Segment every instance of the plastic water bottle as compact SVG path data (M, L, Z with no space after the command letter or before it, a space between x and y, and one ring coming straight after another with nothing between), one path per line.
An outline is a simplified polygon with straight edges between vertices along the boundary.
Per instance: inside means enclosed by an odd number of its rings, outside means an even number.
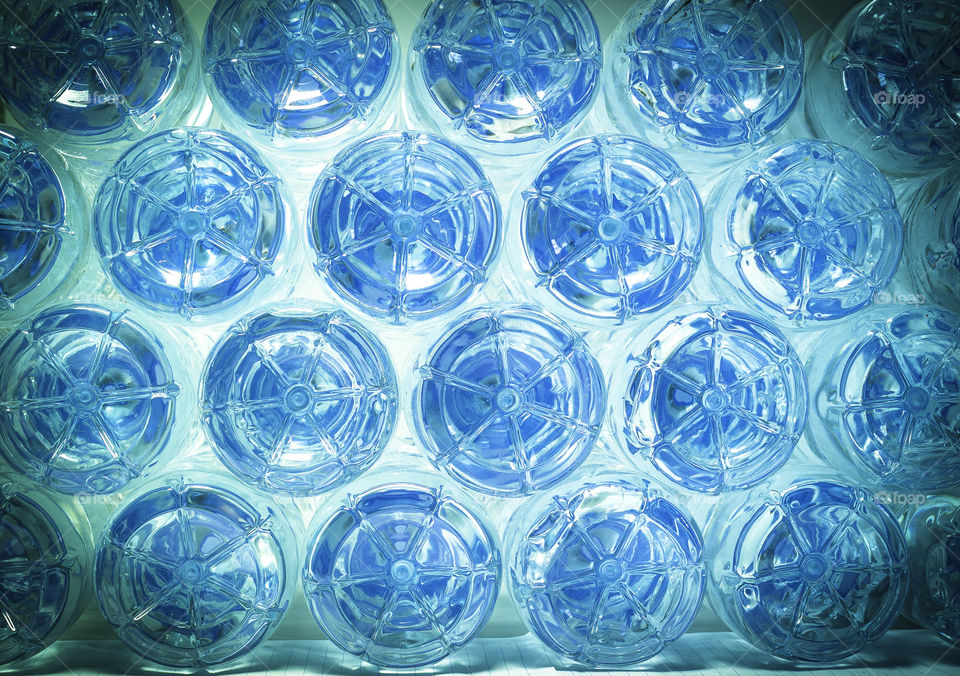
M0 621L0 666L35 655L55 642L77 619L87 603L90 592L90 574L92 567L92 544L89 524L78 504L32 485L28 486L5 474L0 474Z
M473 296L483 285L499 254L502 236L502 214L496 192L477 163L461 149L440 137L418 132L385 132L364 139L340 152L315 183L308 212L309 243L316 256L315 268L335 293L368 315L398 323L429 318L451 311Z
M126 298L150 311L184 319L213 321L240 301L250 304L263 300L276 285L295 250L296 228L283 183L250 146L230 134L215 130L185 128L163 132L139 142L121 157L97 194L94 206L94 241L104 269Z
M412 424L418 442L432 464L472 490L503 497L520 496L560 483L586 459L599 435L606 401L606 386L602 371L579 334L551 315L533 306L507 306L477 308L457 318L419 359L413 393Z
M921 495L925 499L915 499L915 506L904 521L904 529L910 561L910 592L905 610L914 621L939 635L951 644L960 639L960 520L960 498L947 495L926 497Z
M724 497L712 513L705 532L706 552L709 573L708 598L713 608L730 629L766 653L787 660L801 662L839 662L881 638L900 614L907 591L908 581L906 548L903 535L893 515L863 488L809 476L795 481L780 474L774 485Z
M732 155L762 144L784 125L798 102L801 89L804 53L801 35L791 14L780 0L758 0L746 3L733 0L641 0L626 14L607 44L608 63L604 86L608 114L620 130L644 136L653 143L696 151L682 155L692 170L711 170Z
M205 83L217 110L233 129L243 130L252 140L289 151L309 148L312 153L358 134L371 127L388 128L399 105L400 50L393 22L380 0L336 0L320 3L251 3L244 0L219 0L207 20L204 48Z
M628 453L649 463L670 480L687 489L709 494L746 489L774 474L788 460L803 432L807 414L807 385L801 361L781 331L765 319L741 311L710 305L694 305L668 310L633 337L616 367L611 399L611 426Z
M114 492L154 468L166 456L180 448L190 423L189 406L181 400L189 395L187 358L172 363L167 356L181 351L162 330L134 312L110 307L87 305L65 305L45 310L6 338L0 348L0 454L14 469L35 481L65 493L101 494Z
M429 125L484 153L515 156L541 151L573 129L587 113L598 91L602 59L600 36L594 18L582 0L545 0L535 3L517 3L506 0L433 0L427 7L413 34L407 98L415 121ZM511 163L506 157L496 160L498 166Z
M700 531L687 512L662 494L657 487L641 477L621 474L615 476L608 471L543 493L515 513L507 528L506 543L510 589L516 606L529 630L558 655L595 667L618 668L653 657L687 630L699 609L706 580Z
M396 375L385 345L372 333L342 311L302 304L292 304L266 312L256 312L241 319L227 330L205 362L201 399L201 414L209 443L226 466L241 479L266 491L300 495L315 495L346 483L368 469L380 455L392 435L398 416Z
M19 130L0 126L0 325L17 324L40 303L57 293L63 294L76 280L79 273L78 261L87 242L89 207L79 187L56 153L39 147L30 136Z
M825 461L850 476L856 476L868 484L917 491L950 489L960 486L960 441L957 406L960 396L960 317L935 306L880 306L822 339L809 366L813 408L817 419L809 428L811 449Z
M708 200L707 213L714 215L709 250L715 279L730 282L745 302L792 328L812 327L850 315L870 305L892 278L899 263L902 246L902 222L891 187L882 174L860 155L841 146L814 140L795 140L758 152L727 175Z
M210 113L203 106L205 98L195 58L196 44L177 0L143 0L137 3L123 3L106 0L39 0L5 7L0 16L0 92L11 113L23 127L43 132L45 140L70 155L95 161L114 154L128 143L161 129L180 124L200 124Z
M904 258L911 286L903 291L904 300L916 300L945 307L954 312L960 312L960 196L960 174L953 172L941 175L938 179L919 181L902 204L906 231L906 245Z
M683 170L667 154L640 140L624 136L600 136L576 140L562 147L540 167L539 172L522 192L522 204L517 204L520 241L505 249L514 256L510 271L532 270L533 275L520 275L540 301L572 320L603 325L620 324L671 303L687 288L699 264L703 243L703 213L698 192Z
M814 36L809 42L805 94L805 123L819 137L848 144L889 174L925 174L935 168L959 163L955 150L960 144L960 122L956 115L958 97L955 82L960 73L955 25L956 4L948 0L904 3L899 0L866 0L856 5L837 23Z
M310 610L326 636L338 647L376 665L391 668L411 668L435 663L470 641L483 628L493 610L501 582L501 557L498 537L483 511L453 487L428 471L413 472L415 459L374 477L366 477L351 485L350 492L328 502L312 524L302 582Z
M286 612L297 586L300 555L294 534L278 507L266 497L255 495L237 483L205 470L197 472L169 476L128 500L105 529L98 544L95 574L97 602L106 619L130 649L153 662L173 668L198 669L233 661L266 640Z

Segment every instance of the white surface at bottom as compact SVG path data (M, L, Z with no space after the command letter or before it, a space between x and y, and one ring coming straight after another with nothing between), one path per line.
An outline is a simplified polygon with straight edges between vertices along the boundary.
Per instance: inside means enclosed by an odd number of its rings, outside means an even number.
M689 633L658 656L629 670L648 673L687 674L775 675L808 672L848 676L894 674L918 674L934 676L956 676L960 671L960 646L951 646L931 633L923 630L899 630L890 632L877 644L839 664L822 667L815 665L792 665L767 657L729 632ZM235 676L250 674L285 676L395 674L489 674L493 676L531 676L568 674L580 676L623 672L590 669L562 663L554 657L530 634L519 638L492 638L476 640L450 657L430 667L404 670L377 669L341 651L328 641L283 640L269 641L239 662L210 670L205 673ZM140 659L117 641L61 641L32 660L0 669L0 674L55 674L119 676L168 674L171 670Z

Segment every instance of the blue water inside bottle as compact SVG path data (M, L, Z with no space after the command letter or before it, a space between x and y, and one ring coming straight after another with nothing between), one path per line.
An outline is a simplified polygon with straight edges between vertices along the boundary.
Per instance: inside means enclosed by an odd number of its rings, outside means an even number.
M718 511L707 530L708 558L711 562L710 603L731 629L763 651L787 660L802 662L837 662L854 654L882 636L897 618L905 600L908 582L906 550L903 535L893 515L866 490L826 480L801 480L781 490L768 490L749 495L732 517L725 511ZM729 496L733 500L744 500L744 496Z
M95 577L97 599L102 613L126 645L144 658L168 667L198 669L233 661L267 639L283 616L296 589L297 549L293 534L276 507L262 497L243 496L227 483L188 483L181 479L150 489L126 503L104 531L98 546Z
M311 537L303 577L304 590L310 609L326 636L339 647L381 667L410 668L435 663L472 639L482 628L492 612L500 586L501 558L496 532L479 513L445 490L407 482L394 482L374 487L348 497L328 514Z
M27 309L57 288L67 275L76 261L85 223L86 210L82 197L74 191L66 189L53 167L44 157L36 145L12 128L0 127L0 321L15 321Z
M471 489L492 495L519 496L559 483L587 458L599 434L606 402L606 387L602 372L579 335L551 315L529 306L509 306L474 310L454 320L419 363L413 397L412 420L418 441L432 463Z
M315 183L308 213L308 233L317 257L316 270L338 294L368 314L399 323L437 316L462 304L482 287L499 253L502 236L502 215L496 192L477 163L455 145L434 135L414 132L387 132L366 138L342 151Z
M551 649L561 655L596 668L618 668L651 658L686 631L700 607L706 580L700 531L689 515L655 490L647 481L625 478L602 481L592 477L585 484L567 485L537 500L535 506L518 512L508 527L510 576L510 590L529 629Z
M382 452L396 425L398 385L387 349L375 335L341 311L294 309L256 314L241 319L226 332L206 361L201 398L201 415L214 451L231 471L245 481L267 491L301 495L314 495L348 482L371 466Z
M818 444L821 454L828 463L832 460L834 446L842 459L849 459L867 482L908 490L947 490L960 486L960 358L957 351L960 344L960 317L937 307L927 306L882 306L873 311L834 344L842 350L836 364L831 364L820 382L815 405L824 424L817 429L833 436L832 444Z
M506 0L431 2L416 28L411 42L413 103L440 127L467 141L493 151L498 144L503 151L520 152L516 144L542 145L570 131L586 114L598 90L602 53L598 28L587 6L580 0L551 0L514 2Z
M802 38L794 20L781 0L759 0L747 3L730 0L657 0L654 4L639 2L624 19L612 48L616 56L608 73L607 101L612 113L629 127L647 124L691 147L730 150L740 146L760 144L784 125L797 103L801 89L804 53Z
M915 622L936 633L951 644L960 639L960 615L956 612L960 604L960 500L954 496L921 496L915 500L919 503L903 521L910 562L911 586L906 611Z
M281 263L284 240L293 236L280 180L259 158L253 148L226 132L194 128L166 131L141 141L122 156L98 192L94 207L94 239L103 267L126 297L155 312L174 313L190 320L219 311L250 295Z
M0 620L0 665L6 665L36 654L57 640L77 618L82 610L89 590L87 582L92 562L89 526L79 518L71 518L50 495L34 487L28 488L9 483L7 477L0 475Z
M274 3L218 0L206 24L204 61L210 92L227 118L237 126L244 126L263 139L320 137L354 123L370 122L378 114L398 70L399 52L394 25L381 1L341 0L319 3Z
M619 323L667 305L685 290L698 266L703 244L703 215L697 190L682 169L665 153L641 141L626 136L599 136L572 142L559 150L545 163L531 186L525 190L520 226L526 261L537 277L537 285L544 288L564 306L586 317Z
M649 460L665 477L689 490L711 493L739 490L756 484L776 472L790 456L803 431L807 415L807 385L801 361L782 333L767 320L737 311L710 307L703 309L693 308L658 325L657 333L647 341L629 347L626 359L629 375L615 417L618 434L622 434L627 450Z
M715 240L710 252L719 275L738 284L745 299L764 313L801 327L844 317L869 306L890 281L899 264L903 243L903 226L892 189L882 174L860 155L841 146L814 140L795 140L758 153L726 178L710 199L710 210L716 216Z
M175 405L183 384L176 381L165 352L155 336L127 313L87 304L47 309L7 338L0 348L0 452L10 465L35 481L64 493L112 493L142 475L160 459L179 417Z
M176 0L144 0L135 4L105 0L42 0L28 3L17 3L16 11L8 7L0 16L0 92L20 125L44 131L53 140L69 143L104 145L132 139L183 116L199 85L197 70L193 65L195 42Z

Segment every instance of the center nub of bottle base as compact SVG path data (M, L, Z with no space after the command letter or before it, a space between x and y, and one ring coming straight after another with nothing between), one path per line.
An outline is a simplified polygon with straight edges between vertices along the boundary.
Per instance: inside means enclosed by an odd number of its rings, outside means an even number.
M313 400L313 392L308 386L301 384L296 384L289 387L283 395L283 403L289 413L300 416L304 415L312 408Z
M710 413L719 413L726 409L729 402L727 394L719 387L715 386L707 387L701 396L701 403L704 409Z
M597 576L601 581L609 583L620 580L624 572L622 563L618 560L613 558L608 558L601 561L597 567Z
M294 39L289 42L287 46L287 54L291 61L298 64L301 64L308 60L311 52L311 48L308 42L302 39Z
M496 406L504 413L512 413L519 409L522 404L522 396L518 389L512 386L506 386L497 393L496 400Z
M416 234L419 228L419 223L416 217L410 214L402 213L394 216L390 224L391 231L400 239L406 239L411 237Z
M797 231L797 239L800 244L804 246L813 246L819 244L823 236L823 232L822 228L819 224L812 221L805 221L798 226Z
M907 389L904 396L904 400L906 407L910 413L919 413L925 411L929 405L930 401L930 395L922 386L912 386Z
M98 60L105 54L105 48L101 40L95 37L89 36L81 39L76 45L76 53L79 58L85 62L90 63Z
M704 50L699 57L699 66L702 74L709 76L715 76L720 74L724 68L724 59L720 52L715 50Z
M605 242L611 242L620 238L623 233L624 227L621 221L612 217L605 217L599 222L597 232L600 239Z
M396 583L402 585L406 585L412 582L416 575L416 566L410 560L404 559L397 559L391 565L389 569L390 578Z
M808 581L815 581L819 580L825 576L829 567L827 560L822 554L814 552L804 556L800 563L800 572L804 579Z
M89 384L81 384L76 386L70 394L69 399L74 408L79 412L84 413L91 413L97 410L100 405L100 393L98 388Z
M196 585L202 582L206 576L206 571L203 563L194 559L189 559L181 564L178 571L178 575L181 581L187 585Z
M519 50L515 45L509 44L503 44L494 47L494 59L497 66L506 71L513 71L521 65L521 56Z
M199 212L189 211L181 215L179 222L179 227L182 233L188 237L196 239L202 236L207 228L207 219L205 215Z

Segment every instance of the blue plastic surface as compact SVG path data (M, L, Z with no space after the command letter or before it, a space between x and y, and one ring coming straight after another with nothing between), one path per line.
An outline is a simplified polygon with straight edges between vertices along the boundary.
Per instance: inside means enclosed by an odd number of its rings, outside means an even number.
M699 264L703 243L703 215L699 195L688 177L670 156L644 142L624 136L599 136L571 142L546 161L532 185L524 191L520 227L526 262L536 275L537 283L565 307L586 318L619 323L669 304L687 287Z
M737 146L758 145L783 126L800 98L804 53L800 31L781 0L657 0L653 3L639 1L622 21L611 42L612 61L605 84L607 104L612 116L626 129L647 127L655 138L661 132L689 146L701 149L736 150Z
M202 379L201 410L206 433L216 454L234 474L266 491L302 495L322 493L353 479L377 460L391 436L397 420L397 380L387 349L376 336L341 311L297 307L249 315L229 328L208 358Z
M827 462L841 467L849 462L865 482L912 491L954 489L960 484L960 317L933 306L885 306L876 308L841 333L835 332L817 365L815 405L820 421L809 429L816 442L813 446Z
M103 146L131 140L163 127L178 123L189 110L199 88L198 70L193 63L196 45L177 0L141 0L137 2L106 0L34 0L5 7L0 14L0 93L21 126L45 131L52 142Z
M0 454L15 470L60 492L97 494L114 492L155 465L167 444L177 421L176 401L182 386L175 379L163 347L154 334L125 313L87 304L47 309L7 338L0 348Z
M776 472L789 458L804 429L807 413L807 387L802 363L783 334L768 321L735 310L693 307L656 324L656 334L630 346L624 359L628 375L621 401L616 404L613 422L628 451L648 459L667 478L688 489L709 493L739 490L756 484Z
M856 653L883 635L897 618L904 603L908 585L907 554L903 536L893 515L866 490L827 480L800 480L780 490L765 489L725 498L740 505L732 514L722 509L714 514L705 534L710 572L708 593L711 605L732 630L765 652L787 660L802 662L836 662Z
M169 667L195 669L226 663L245 654L267 638L286 612L297 585L298 553L293 534L276 507L264 498L241 496L233 486L213 478L213 483L192 483L180 478L150 489L127 502L105 529L98 546L95 575L97 600L105 617L128 647L147 659Z
M86 227L87 210L84 199L67 176L63 182L54 167L41 153L37 146L18 130L0 126L0 322L17 321L28 311L59 288L75 267Z
M914 621L939 635L952 645L960 639L960 522L960 497L944 495L924 499L903 522L909 557L911 582L906 611Z
M890 281L899 264L903 243L903 226L892 189L882 174L860 155L841 146L814 140L795 140L758 153L724 178L709 200L708 210L716 218L710 253L717 274L738 286L744 299L764 313L799 328L844 317L869 306Z
M356 128L372 121L382 108L399 71L399 48L393 23L380 0L326 0L322 2L295 2L269 3L264 0L219 0L207 20L204 49L206 81L219 110L235 127L246 128L265 141L285 137L301 139L321 137L352 124Z
M900 198L906 231L904 258L913 285L904 296L903 302L920 301L944 307L954 312L960 312L960 205L960 172L945 172L939 178L913 182L906 198ZM900 294L889 294L892 300Z
M0 474L0 665L5 665L35 655L53 643L72 625L84 608L89 592L89 577L92 566L92 545L89 525L84 517L70 508L64 509L63 498L58 499L34 486L28 487L11 483L9 477Z
M185 128L163 132L141 141L122 156L98 192L94 207L94 236L104 268L125 296L151 310L178 314L188 319L210 315L250 295L282 260L284 241L293 236L280 180L248 145L224 131Z
M599 434L606 401L606 386L602 372L579 335L552 316L530 306L483 307L458 317L420 360L413 395L412 424L419 442L431 463L471 489L492 495L519 496L559 483L587 458Z
M501 209L496 193L481 168L462 149L436 136L414 132L388 132L368 137L342 151L318 179L312 194L308 215L309 241L317 256L316 270L339 295L370 315L400 323L409 320L426 319L456 308L481 288L499 254L502 235Z
M559 655L596 667L618 668L651 658L686 631L700 607L706 579L700 531L687 513L664 497L650 483L638 478L600 479L592 477L585 483L568 484L517 513L508 526L510 587L516 604L530 631Z
M929 172L931 168L957 163L956 149L960 144L960 120L957 115L960 98L956 83L960 73L960 46L956 42L956 4L950 0L927 0L923 2L903 2L899 0L870 0L859 3L842 22L819 39L822 54L810 61L806 80L811 84L806 96L807 119L819 135L841 141L860 138L865 150L875 152L884 159L883 167L899 174L909 167L922 172Z
M598 90L602 58L601 42L595 20L582 0L435 0L427 6L411 40L413 104L437 126L489 151L517 153L523 148L540 147L570 131L586 114Z
M502 564L497 535L481 513L444 489L407 482L395 482L377 486L349 496L325 515L310 540L303 581L308 604L325 635L339 647L377 665L387 667L417 667L437 662L472 639L482 628L492 612L500 586Z

